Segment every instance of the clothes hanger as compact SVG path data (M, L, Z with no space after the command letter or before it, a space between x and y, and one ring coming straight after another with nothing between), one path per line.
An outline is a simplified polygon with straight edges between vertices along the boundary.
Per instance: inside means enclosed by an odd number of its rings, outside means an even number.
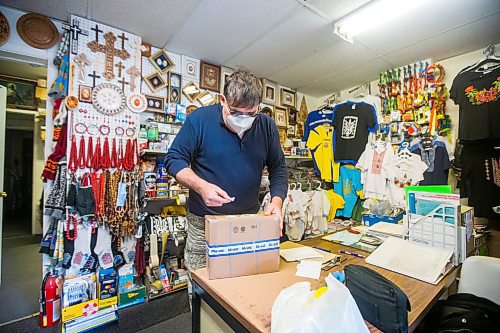
M409 147L409 143L408 142L404 142L401 144L401 148L397 155L398 158L401 159L406 160L410 158L413 154L410 151L408 147Z
M489 63L494 63L500 65L500 57L495 56L495 45L491 44L483 50L483 54L485 54L486 58L478 61L478 62L472 65L461 70L459 73L460 74L474 70L478 69ZM485 72L488 72L497 68L499 67L497 66L494 67L489 69Z

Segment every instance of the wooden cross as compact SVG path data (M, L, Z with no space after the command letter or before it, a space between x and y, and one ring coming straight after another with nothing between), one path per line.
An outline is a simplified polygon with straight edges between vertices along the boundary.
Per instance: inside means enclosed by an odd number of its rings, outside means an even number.
M92 31L95 31L95 41L98 42L99 38L99 33L101 33L104 31L100 29L99 28L98 24L96 24L94 28L91 28Z
M121 83L122 87L122 91L125 92L125 85L129 85L129 82L126 82L124 78L120 79L122 80L118 80L118 83Z
M140 77L141 73L139 69L134 65L126 70L126 73L129 75L130 79L130 88L131 92L134 92L136 86L135 83L135 79L138 77Z
M79 35L89 36L88 35L88 31L86 31L82 30L79 26L79 20L75 18L76 19L73 19L71 27L69 28L71 33L72 38L71 45L71 53L73 54L77 54L78 52L78 45Z
M122 34L117 37L121 39L121 46L123 50L125 47L125 41L130 39L128 38L124 35L126 34L122 32Z
M93 87L92 85L93 89L96 85L96 79L101 78L101 76L97 75L95 70L91 73L93 74L88 74L89 77L92 77L93 81Z
M126 68L125 67L121 61L119 61L116 65L115 63L115 67L119 68L118 69L118 77L122 77L122 70Z
M114 44L117 38L115 36L112 32L107 32L104 36L106 43L104 44L100 44L96 41L89 42L87 45L93 52L100 52L105 54L105 69L103 73L104 78L109 81L115 78L114 71L114 57L116 56L124 60L128 59L131 55L124 49L115 49Z
M79 55L74 58L75 64L76 62L79 66L79 81L81 82L85 81L84 80L86 69L86 67L91 65L92 63L88 58L86 54L84 53L80 53Z

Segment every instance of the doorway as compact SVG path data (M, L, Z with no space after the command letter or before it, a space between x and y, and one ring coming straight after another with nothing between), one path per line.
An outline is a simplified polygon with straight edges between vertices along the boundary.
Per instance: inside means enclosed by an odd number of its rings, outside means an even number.
M40 179L41 170L44 164L44 142L40 134L44 124L45 102L39 99L38 110L27 110L21 105L17 107L8 104L6 109L0 111L5 113L5 134L0 140L4 140L4 159L0 161L4 165L3 190L7 195L3 200L3 207L1 219L2 237L1 266L0 305L0 325L4 323L27 317L39 311L39 290L42 277L42 257L38 252L41 238L42 222L42 194L43 184ZM0 84L5 85L12 76L22 80L30 80L36 86L37 79L46 79L46 68L23 63L0 60ZM7 102L9 102L9 87L7 87ZM38 98L33 94L32 99ZM20 96L26 100L25 95Z

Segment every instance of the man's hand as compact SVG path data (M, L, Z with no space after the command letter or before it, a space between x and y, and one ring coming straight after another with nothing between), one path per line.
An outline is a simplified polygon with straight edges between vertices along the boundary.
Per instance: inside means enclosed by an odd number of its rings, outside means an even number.
M283 236L283 227L282 208L283 200L279 197L273 197L271 201L267 207L266 208L264 212L265 215L271 215L271 214L275 216L275 220L279 220L280 232L280 236Z
M211 183L206 182L202 188L200 189L199 193L203 200L206 206L211 207L219 207L225 204L234 201L226 192L216 185Z

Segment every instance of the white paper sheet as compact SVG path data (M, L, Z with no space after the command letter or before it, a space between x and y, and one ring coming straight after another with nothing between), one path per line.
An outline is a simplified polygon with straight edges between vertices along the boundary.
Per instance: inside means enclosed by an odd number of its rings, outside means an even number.
M398 238L390 237L371 254L366 259L367 263L377 266L433 284L437 284L442 278L447 271L449 262L453 253L451 249L434 248Z
M392 236L398 237L402 237L403 235L403 225L391 223L383 222L379 222L369 227L368 231L373 232L380 233Z
M345 230L338 232L322 237L322 239L341 243L344 245L348 246L355 243L359 242L362 236L362 234L355 234Z
M296 276L297 276L315 279L319 279L321 270L322 263L318 261L313 261L303 260L297 265L297 269Z
M304 246L300 246L302 247L298 247L289 249L280 249L280 256L284 258L287 262L294 261L299 261L304 259L315 258L322 258L323 256L322 254L310 247Z

